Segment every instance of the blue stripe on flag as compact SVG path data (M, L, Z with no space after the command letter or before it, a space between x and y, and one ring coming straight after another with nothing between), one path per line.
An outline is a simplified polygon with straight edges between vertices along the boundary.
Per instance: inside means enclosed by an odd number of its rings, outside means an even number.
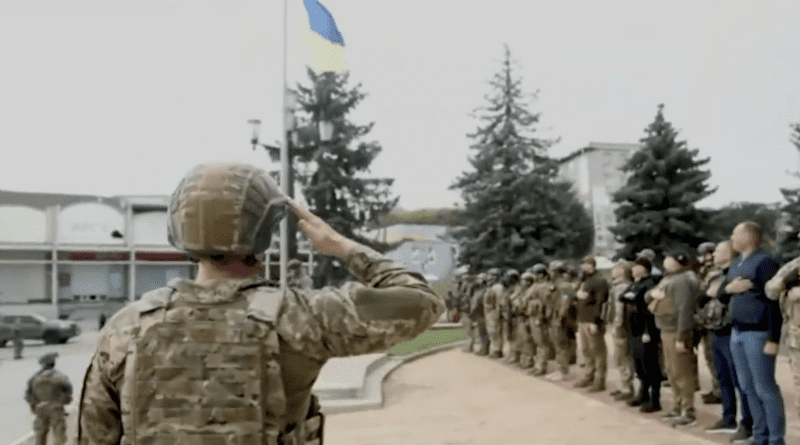
M344 46L343 38L336 25L333 17L329 11L317 0L303 0L304 5L308 13L311 29L319 34L328 41Z

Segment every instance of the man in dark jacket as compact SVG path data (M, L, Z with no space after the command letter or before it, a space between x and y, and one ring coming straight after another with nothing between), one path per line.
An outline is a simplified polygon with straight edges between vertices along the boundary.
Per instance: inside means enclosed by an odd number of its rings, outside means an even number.
M602 317L603 304L607 302L610 286L608 282L596 271L596 260L590 256L584 259L581 266L583 270L583 279L577 293L577 312L578 330L581 340L583 350L586 373L584 378L575 384L575 387L591 387L589 392L599 392L605 390L607 363L607 349L604 336L604 323Z
M628 332L630 341L631 354L633 358L637 377L640 381L640 388L638 396L626 401L629 406L641 406L640 411L647 413L661 411L660 398L660 392L661 384L664 379L661 368L659 357L660 332L655 325L654 317L647 308L645 297L646 293L656 285L656 281L651 275L652 265L647 258L641 257L636 260L632 269L634 281L630 286L619 298L623 302L624 320L624 325Z
M740 254L733 261L727 273L728 283L724 289L732 295L730 306L732 316L731 353L740 386L746 397L753 419L753 443L757 445L784 445L786 422L782 395L775 379L775 367L782 326L782 318L777 301L771 300L765 295L765 284L778 271L778 264L764 251L760 249L762 232L757 223L743 222L736 226L731 237L732 248Z

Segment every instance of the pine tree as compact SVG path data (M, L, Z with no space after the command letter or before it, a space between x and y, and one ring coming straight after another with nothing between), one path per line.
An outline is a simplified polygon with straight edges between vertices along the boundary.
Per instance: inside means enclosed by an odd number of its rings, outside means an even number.
M522 92L521 79L515 78L512 68L513 62L509 48L505 45L505 57L500 71L495 74L490 82L492 93L486 96L488 106L481 108L482 114L476 117L485 125L479 125L476 132L467 136L476 142L470 147L475 153L469 160L474 170L461 175L450 188L459 189L465 202L464 215L471 223L453 234L462 244L459 256L459 263L469 265L472 271L479 271L494 267L524 269L538 262L571 258L584 254L591 248L593 237L593 222L577 199L569 183L557 180L558 165L548 155L548 149L558 140L535 137L541 113L530 113L527 96ZM536 99L538 92L530 95L532 100Z
M350 74L327 72L319 74L308 68L311 86L297 85L298 102L301 112L299 118L298 145L303 148L296 159L296 174L311 211L327 222L337 231L347 237L379 250L384 250L385 246L357 235L359 230L377 222L379 215L387 213L395 207L400 197L392 197L391 189L394 179L368 177L369 167L383 149L377 141L359 141L372 130L374 123L359 125L349 120L347 115L368 95L361 91L361 83L351 88L348 84ZM322 257L315 265L314 277L317 288L348 276L346 265L331 257ZM333 123L333 136L331 141L320 141L319 126L321 120Z
M677 140L678 133L662 114L664 106L660 103L655 119L645 130L646 135L641 141L645 145L633 154L622 170L630 175L625 186L615 194L613 200L618 206L615 212L617 223L611 230L623 247L617 251L616 258L633 258L637 252L645 248L652 248L661 259L663 253L679 247L692 254L700 243L708 240L707 230L709 217L708 212L697 208L696 203L715 192L717 188L711 189L707 182L711 175L709 171L701 169L711 158L699 159L697 149L688 149L686 141Z
M800 187L797 188L781 189L780 190L786 202L782 208L787 226L784 231L780 234L776 250L776 256L781 262L785 262L799 255L798 244L798 232L800 232ZM800 151L800 123L791 124L792 132L790 140L797 150ZM793 172L793 176L800 178L800 172Z

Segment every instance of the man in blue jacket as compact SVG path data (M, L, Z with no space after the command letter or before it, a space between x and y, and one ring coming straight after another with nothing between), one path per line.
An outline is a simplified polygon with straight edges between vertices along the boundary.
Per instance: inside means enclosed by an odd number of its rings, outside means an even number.
M765 284L778 271L778 264L764 251L760 249L762 234L759 224L751 222L743 222L736 226L731 237L732 248L740 254L732 262L727 275L729 284L724 288L732 295L729 307L733 317L730 344L731 353L739 384L746 397L753 419L753 445L784 445L785 427L785 416L783 399L775 378L776 357L781 333L782 317L777 302L769 299L765 294Z

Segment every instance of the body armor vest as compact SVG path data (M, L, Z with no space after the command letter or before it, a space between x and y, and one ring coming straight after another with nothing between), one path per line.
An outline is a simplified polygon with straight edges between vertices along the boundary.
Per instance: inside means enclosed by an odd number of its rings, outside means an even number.
M282 293L274 288L260 287L251 292L242 292L232 301L212 303L194 301L168 288L163 291L170 292L165 303L140 313L141 326L133 341L132 350L126 365L132 377L122 392L122 413L125 432L121 443L127 445L179 444L184 445L218 444L223 445L256 444L277 445L284 426L277 423L287 407L278 359L279 341L275 328L282 299Z

